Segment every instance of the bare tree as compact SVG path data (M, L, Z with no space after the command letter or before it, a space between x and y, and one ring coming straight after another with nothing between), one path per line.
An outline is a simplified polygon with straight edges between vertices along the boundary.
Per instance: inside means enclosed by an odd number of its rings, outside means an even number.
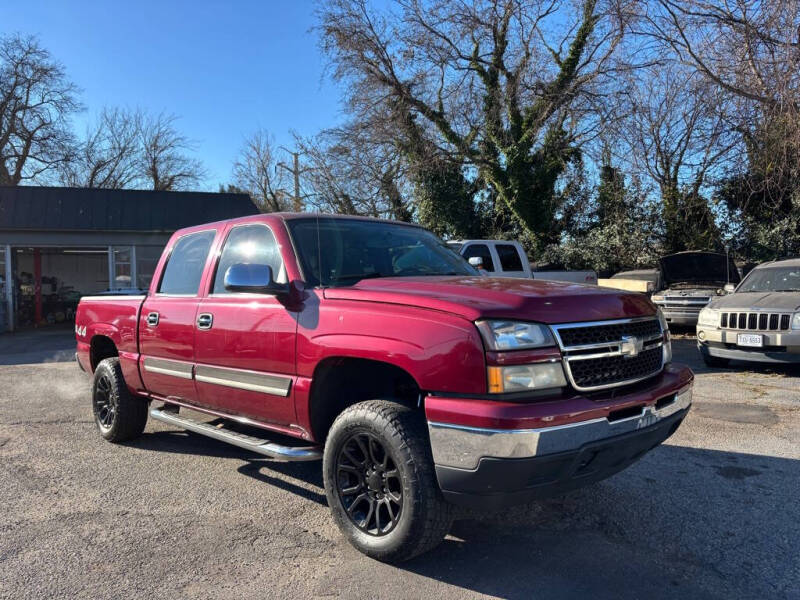
M800 4L795 0L775 0L768 2L749 0L712 1L694 0L659 0L653 3L645 3L645 26L648 34L667 44L682 62L695 68L701 74L720 88L736 96L766 105L800 107L800 70L800 46L798 40L800 21Z
M412 217L405 166L401 153L393 142L382 135L379 123L358 120L348 123L341 127L325 130L315 137L297 141L306 161L305 185L308 191L309 203L318 210L346 214L360 214L409 221Z
M50 57L50 53L41 46L36 38L12 35L0 38L0 185L17 185L25 181L36 179L49 170L63 163L69 155L72 142L68 118L81 107L76 97L78 90L66 77L64 68Z
M285 171L280 166L273 138L267 131L260 129L247 138L233 167L233 174L235 185L247 191L258 207L263 212L280 212L288 209L291 195L286 191L287 180Z
M162 113L155 116L145 114L139 121L138 131L140 147L140 168L144 178L153 190L180 190L189 188L200 182L206 174L200 161L187 155L195 149L195 144L175 128L176 116Z
M78 187L103 188L124 188L133 187L142 180L141 164L140 127L143 120L142 112L117 108L104 108L92 123L87 126L84 138L77 144L74 153L62 167L62 182L66 185Z
M480 0L473 2L398 0L394 5L396 13L381 14L370 8L365 0L327 0L321 12L322 45L334 63L336 76L349 84L351 105L370 105L386 99L434 129L442 152L471 165L496 192L498 199L531 231L551 236L556 209L552 200L556 180L576 154L574 144L580 135L579 126L594 125L586 117L588 103L603 92L601 83L621 67L615 59L629 10L625 1L585 0L577 3L555 0Z
M660 0L648 4L644 24L646 33L669 47L680 62L691 67L718 90L728 95L728 120L742 138L735 161L731 161L730 176L722 187L721 194L735 214L742 216L751 231L762 230L765 246L800 247L800 205L796 200L800 186L800 53L800 3L795 0L776 0L768 2L749 0L712 1L694 0Z

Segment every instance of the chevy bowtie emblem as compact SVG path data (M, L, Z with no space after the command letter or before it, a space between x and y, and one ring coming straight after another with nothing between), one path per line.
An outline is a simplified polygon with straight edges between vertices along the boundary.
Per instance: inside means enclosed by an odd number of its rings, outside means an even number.
M642 339L635 336L622 336L620 346L621 355L627 358L632 358L637 356L643 350L644 342Z

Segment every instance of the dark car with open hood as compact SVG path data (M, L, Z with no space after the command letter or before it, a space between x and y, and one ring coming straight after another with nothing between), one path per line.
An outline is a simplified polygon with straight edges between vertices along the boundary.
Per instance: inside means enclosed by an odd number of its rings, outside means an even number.
M669 324L691 326L696 325L699 313L711 299L725 294L741 281L739 272L732 258L724 254L698 251L686 251L662 257L659 262L661 274L659 290L652 295L652 301L660 308Z

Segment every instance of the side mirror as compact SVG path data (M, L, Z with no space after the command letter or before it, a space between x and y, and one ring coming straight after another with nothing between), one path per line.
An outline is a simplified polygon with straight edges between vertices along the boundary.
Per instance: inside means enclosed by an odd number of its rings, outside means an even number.
M288 291L288 286L283 284L279 284L274 281L272 270L269 265L240 263L233 265L227 269L224 278L224 286L226 290L234 292L244 292L276 295Z
M482 269L483 267L483 260L482 258L477 256L473 256L468 259L468 263L472 266L478 269Z
M736 287L734 284L729 283L725 285L723 289L725 293L732 293L734 292Z

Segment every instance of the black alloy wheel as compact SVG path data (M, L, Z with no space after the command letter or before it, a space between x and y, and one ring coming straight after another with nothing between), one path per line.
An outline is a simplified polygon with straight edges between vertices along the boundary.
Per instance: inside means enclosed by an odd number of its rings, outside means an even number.
M100 427L107 430L113 426L118 406L116 395L112 392L112 383L107 375L102 375L97 378L94 388L93 401L94 412L97 422Z
M384 536L391 532L399 522L403 506L403 489L401 477L394 460L378 437L368 432L356 432L345 441L338 456L336 466L336 480L338 497L350 520L358 529L372 536Z
M91 395L93 415L101 436L110 442L120 442L132 439L140 435L144 430L148 415L148 403L146 399L133 394L126 385L118 356L102 360L94 371Z

